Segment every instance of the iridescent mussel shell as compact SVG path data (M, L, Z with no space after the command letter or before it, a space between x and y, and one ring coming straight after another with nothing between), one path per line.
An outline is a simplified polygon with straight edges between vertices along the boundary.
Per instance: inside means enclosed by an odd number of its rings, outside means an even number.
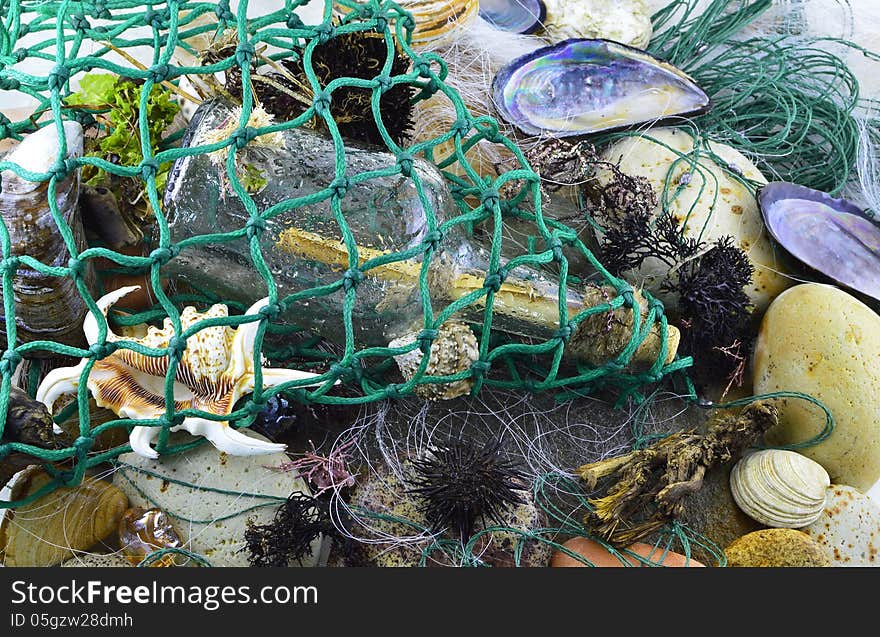
M543 0L479 0L479 15L497 29L522 34L531 34L540 29L547 14L547 10Z
M493 100L500 117L528 135L577 136L627 128L647 123L660 123L675 117L693 116L707 112L711 106L711 99L690 77L680 70L639 50L609 40L589 39L570 39L553 46L545 47L510 62L496 74L492 87Z
M869 218L863 210L845 199L834 198L826 193L788 182L771 182L762 188L758 198L766 226L776 241L795 258L838 283L880 300L880 226Z

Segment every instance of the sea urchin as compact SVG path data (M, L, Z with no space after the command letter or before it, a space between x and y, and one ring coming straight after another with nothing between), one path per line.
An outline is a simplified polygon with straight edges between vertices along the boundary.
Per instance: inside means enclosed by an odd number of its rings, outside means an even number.
M412 461L416 477L409 482L414 486L409 492L423 498L425 502L421 509L436 532L451 528L458 532L463 542L472 536L477 521L500 523L506 508L525 502L518 492L526 489L526 476L516 463L503 457L501 437L492 437L483 444L461 438L454 438L432 449L425 457Z

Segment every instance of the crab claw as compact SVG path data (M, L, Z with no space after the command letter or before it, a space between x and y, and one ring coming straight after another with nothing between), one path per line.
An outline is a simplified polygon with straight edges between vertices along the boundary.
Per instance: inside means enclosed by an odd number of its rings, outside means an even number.
M177 429L183 429L196 436L202 436L206 438L218 449L230 455L239 456L254 456L282 452L286 449L286 445L277 443L266 442L246 435L231 427L226 422L213 421L196 417L187 417Z

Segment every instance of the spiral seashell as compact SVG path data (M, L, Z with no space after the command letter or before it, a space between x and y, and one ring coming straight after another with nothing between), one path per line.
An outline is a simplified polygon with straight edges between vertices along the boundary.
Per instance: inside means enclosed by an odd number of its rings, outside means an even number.
M88 309L72 277L55 276L41 272L22 264L17 267L12 277L12 291L15 302L16 340L18 344L39 340L47 340L78 347L85 344L80 327ZM48 182L33 182L21 177L12 170L4 170L0 176L2 187L0 194L0 216L10 236L11 252L3 258L29 256L48 266L65 268L72 256L51 213L48 202ZM31 172L46 173L55 165L61 153L59 131L51 124L29 135L2 160ZM87 244L77 204L79 193L79 173L75 169L65 179L57 181L55 195L60 216L71 230L77 252L85 251ZM66 140L66 159L78 157L83 154L83 129L77 122L63 122L63 129ZM93 287L94 275L91 262L85 261L83 275L87 288ZM26 356L42 358L55 355L48 351L32 350ZM0 314L0 329L5 342L5 317Z
M401 8L410 13L415 21L415 28L412 34L412 44L417 45L449 39L453 33L470 25L478 15L479 7L479 0L398 0L397 3ZM335 7L338 14L345 15L353 10L349 7L336 2Z
M740 509L755 520L769 527L797 529L810 525L821 515L825 505L826 490L830 485L829 475L821 465L803 455L788 450L763 450L741 459L731 471L730 486L733 497Z

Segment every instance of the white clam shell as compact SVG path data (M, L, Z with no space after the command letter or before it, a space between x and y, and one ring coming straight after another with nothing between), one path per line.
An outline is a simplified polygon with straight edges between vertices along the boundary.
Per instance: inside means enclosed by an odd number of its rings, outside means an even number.
M830 485L829 475L822 466L807 457L792 451L780 450L763 450L750 455L740 460L733 468L730 479L730 486L733 497L740 509L755 520L769 527L780 528L801 528L812 524L821 514L825 505L826 490Z

